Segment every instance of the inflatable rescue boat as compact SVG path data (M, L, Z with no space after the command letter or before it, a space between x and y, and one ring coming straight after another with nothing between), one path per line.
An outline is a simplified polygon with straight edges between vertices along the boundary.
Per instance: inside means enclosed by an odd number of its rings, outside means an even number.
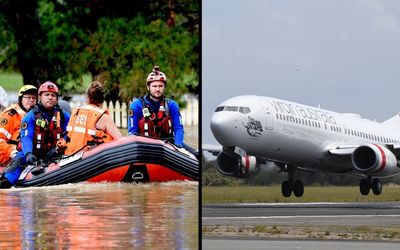
M42 165L42 171L37 173L35 166L27 166L20 176L16 186L19 187L40 186L55 185L82 182L159 182L185 180L192 180L197 181L199 178L199 166L197 158L192 154L169 143L161 140L138 136L126 136L113 141L96 146L92 148L77 152L77 153L68 157L64 156L53 162Z

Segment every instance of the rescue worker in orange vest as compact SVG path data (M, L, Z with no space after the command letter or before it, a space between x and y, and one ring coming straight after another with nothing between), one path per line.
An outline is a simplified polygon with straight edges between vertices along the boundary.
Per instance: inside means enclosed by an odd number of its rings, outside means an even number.
M0 188L9 188L16 183L23 169L27 165L33 165L39 160L46 159L49 152L52 152L63 133L66 129L70 116L68 112L63 112L57 103L58 99L58 86L52 82L47 81L40 86L38 91L39 97L39 102L25 116L22 121L20 132L21 138L22 151L19 151L13 159L13 162L5 169L5 173L0 180Z
M19 89L18 96L18 103L13 104L1 113L0 118L0 166L6 166L17 153L17 146L19 142L20 136L20 130L21 120L30 109L36 104L37 100L37 88L32 85L24 85Z
M67 127L67 132L68 130L65 155L71 155L86 147L101 144L122 137L120 132L113 121L107 110L103 110L102 107L104 100L104 95L105 91L101 83L97 81L93 81L86 91L87 99L87 105L77 108L72 111L70 120ZM62 147L61 142L58 147Z
M167 78L165 74L161 72L159 66L155 66L147 78L147 86L148 94L140 98L133 101L130 106L128 121L128 135L142 135L157 138L165 139L173 143L180 148L183 148L198 157L198 152L184 143L184 130L178 104L175 101L165 97L164 93L167 83Z

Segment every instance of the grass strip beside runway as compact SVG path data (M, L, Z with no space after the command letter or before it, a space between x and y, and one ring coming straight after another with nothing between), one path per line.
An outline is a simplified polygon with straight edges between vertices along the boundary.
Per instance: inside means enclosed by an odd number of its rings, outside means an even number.
M202 226L202 236L243 236L288 239L325 239L335 240L339 239L344 240L367 240L380 241L384 240L391 241L400 241L400 228L396 227L385 228L379 227L357 226L327 226L295 225L291 226L285 225L263 225L245 226L223 225Z
M348 186L344 187L334 186L315 186L305 187L304 195L300 198L298 198L292 195L290 198L283 197L281 193L281 186L235 186L213 187L202 187L202 203L221 203L266 202L364 202L387 201L400 201L400 185L383 185L383 190L381 195L374 195L371 190L370 195L364 196L360 194L358 186Z

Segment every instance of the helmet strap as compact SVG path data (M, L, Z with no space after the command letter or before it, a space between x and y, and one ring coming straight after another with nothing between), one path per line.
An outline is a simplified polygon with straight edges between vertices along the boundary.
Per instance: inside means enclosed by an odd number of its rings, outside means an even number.
M23 106L22 101L23 96L19 96L18 99L18 104L20 107L24 112L28 112L28 110Z

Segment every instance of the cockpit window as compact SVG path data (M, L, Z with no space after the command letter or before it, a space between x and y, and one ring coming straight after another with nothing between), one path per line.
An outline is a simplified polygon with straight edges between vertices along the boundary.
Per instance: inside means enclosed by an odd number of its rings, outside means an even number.
M238 111L238 107L236 106L225 106L224 112L225 111Z
M231 106L220 106L216 108L215 112L225 111L238 112L243 113L241 114L246 114L251 112L249 107L245 107Z
M216 108L215 112L218 112L223 110L224 108L224 106L220 106Z

